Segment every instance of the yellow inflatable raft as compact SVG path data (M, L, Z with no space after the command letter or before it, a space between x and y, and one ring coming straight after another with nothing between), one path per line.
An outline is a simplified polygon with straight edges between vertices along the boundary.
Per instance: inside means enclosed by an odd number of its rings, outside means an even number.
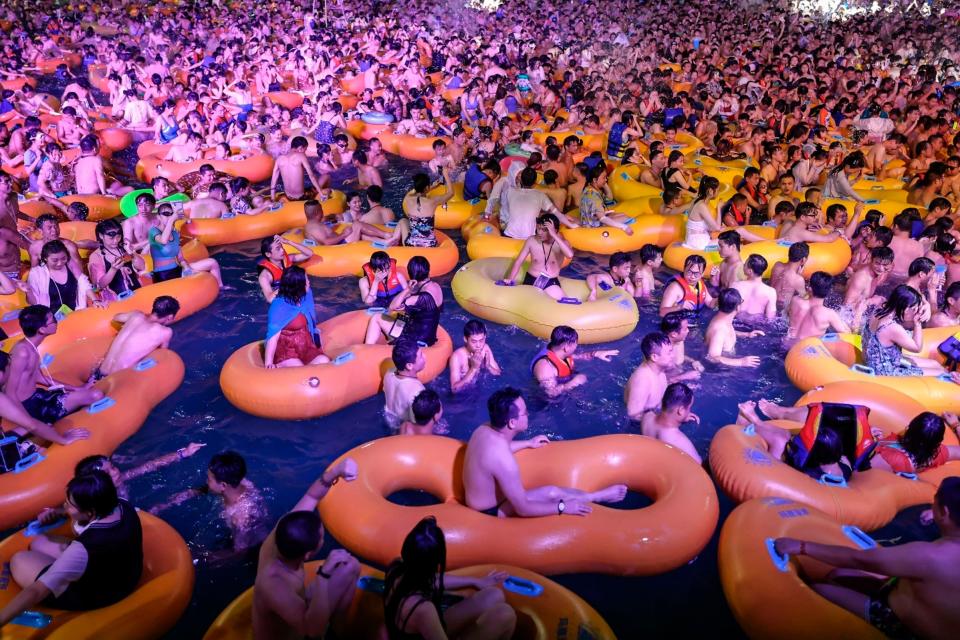
M371 310L358 310L339 315L320 323L324 351L332 361L326 364L267 369L263 365L262 341L251 343L234 352L225 363L220 375L220 385L228 401L236 407L250 414L274 419L297 420L323 416L377 394L382 386L383 375L392 367L391 346L385 344L363 345ZM451 338L441 326L437 331L438 342L423 350L427 363L419 377L422 382L430 382L444 371L452 351Z
M452 198L435 210L435 227L439 229L457 229L464 225L471 216L481 214L487 205L487 199L478 198L466 201L463 196L463 182L454 183L454 194ZM427 195L433 197L438 197L445 192L445 187L441 185L429 191Z
M824 582L833 567L804 556L793 558L779 555L774 547L774 540L782 536L859 549L870 549L877 544L857 527L836 520L832 516L802 502L780 497L769 497L749 501L737 507L724 523L719 540L719 572L724 594L736 619L748 637L754 640L806 640L812 638L843 638L847 640L882 640L887 637L859 616L829 602L810 587L810 582Z
M49 640L97 640L105 638L121 638L125 640L152 640L163 637L175 624L189 604L194 584L194 569L190 552L182 537L166 522L146 512L138 511L143 534L143 573L139 584L133 593L116 604L89 611L67 611L38 606L21 619L29 624L18 624L18 619L5 626L1 635L6 640L44 639ZM33 539L24 532L15 532L0 543L0 560L6 567L14 553L27 549ZM0 581L0 608L5 606L22 590L10 577ZM71 526L65 524L53 532L65 536L72 536Z
M954 383L945 377L927 376L889 376L875 375L872 370L864 366L859 336L851 334L828 334L822 338L810 338L799 341L789 351L785 360L785 370L792 383L804 392L823 385L845 381L865 382L880 385L891 390L903 392L923 404L928 410L939 413L946 412L955 412L960 405L960 385ZM937 350L938 345L957 332L957 326L923 329L923 344L918 356L944 361Z
M606 255L619 251L628 252L637 251L646 244L653 244L664 247L681 239L684 233L685 219L682 215L671 215L667 216L651 213L652 203L661 203L659 197L647 197L623 202L612 207L613 211L631 216L632 221L629 225L633 233L629 236L622 230L608 226L596 227L581 227L573 229L563 228L561 233L574 249ZM575 209L567 213L575 221L579 221L579 209Z
M504 565L480 565L452 571L453 575L475 578L483 578L493 571L503 571L511 576L502 584L506 601L517 613L517 626L513 635L514 640L553 640L561 638L572 638L598 640L616 640L613 632L600 615L588 604L573 592L542 576L522 568ZM384 631L383 573L366 565L361 565L361 574L354 597L347 614L332 626L337 637L355 640L380 640ZM233 601L218 617L205 635L203 640L253 640L252 624L253 588L250 588ZM304 572L306 584L311 583L323 562L315 561L306 564Z
M430 276L435 277L454 271L459 259L459 251L452 238L439 231L434 232L439 245L431 248L424 248L399 245L387 246L379 242L360 241L352 243L327 246L313 246L311 241L304 241L303 231L298 229L284 234L283 236L312 247L314 254L320 260L311 260L305 263L305 269L309 275L320 277L336 277L350 275L360 276L362 272L362 265L368 262L372 253L376 251L385 251L400 264L405 265L414 256L423 256L430 262Z
M540 338L546 339L557 325L571 326L578 331L580 343L587 344L614 341L629 335L635 328L639 317L636 301L619 286L606 291L598 291L597 301L587 301L589 291L585 281L560 277L560 283L571 304L557 302L531 285L500 286L495 283L506 277L512 261L507 258L489 258L469 262L457 271L451 284L452 291L459 304L467 311L478 317L502 324L517 326ZM517 279L521 283L527 267L522 267Z

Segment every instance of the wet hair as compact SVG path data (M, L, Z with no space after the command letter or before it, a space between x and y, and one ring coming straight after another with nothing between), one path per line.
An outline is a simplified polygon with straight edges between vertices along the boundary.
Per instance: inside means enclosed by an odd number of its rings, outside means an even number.
M308 142L305 137L301 136L295 136L292 140L290 145L291 149L303 149L308 147Z
M375 185L370 185L366 190L367 200L372 203L380 203L384 195L382 187Z
M468 338L475 335L487 335L487 329L483 322L475 319L470 319L465 325L463 331L464 338Z
M694 266L699 265L702 269L706 269L706 259L702 255L696 254L691 254L685 259L684 264L684 271Z
M159 318L162 318L176 316L180 309L180 303L172 296L162 295L164 296L158 296L154 301L152 307L152 314Z
M552 330L547 348L552 350L562 345L578 341L579 337L578 332L572 327L565 325L559 325Z
M80 512L93 513L96 518L103 518L110 515L117 507L119 501L116 488L112 480L108 474L98 470L83 475L79 475L70 480L66 488L66 493L70 501Z
M35 225L37 229L40 229L45 223L49 222L58 223L57 217L52 214L48 213L44 213L37 217L35 221Z
M291 265L283 270L279 282L277 296L283 299L294 305L299 305L306 296L307 278L304 269L296 265Z
M924 257L918 257L911 262L908 268L908 276L912 277L916 275L929 273L933 271L935 267L935 263L931 259Z
M427 190L430 184L430 179L428 175L424 173L418 173L414 175L412 180L413 184L413 190L418 194L424 194Z
M400 607L407 598L415 594L434 604L443 625L441 601L444 589L443 577L446 570L446 547L444 534L432 515L420 521L405 538L401 549L400 558L394 561L386 571L385 584L384 618L391 638L400 631L397 627Z
M58 240L52 240L44 244L41 249L40 258L40 263L45 264L50 256L60 254L70 255L65 245L61 240L57 239Z
M411 408L415 424L422 426L428 424L437 414L442 409L442 404L439 395L434 391L430 389L424 389L417 394L413 400Z
M75 476L85 475L99 471L103 471L104 463L110 460L108 456L100 454L88 456L82 459L75 465L74 472Z
M809 245L805 242L796 242L791 245L788 250L788 260L792 263L797 263L809 257L809 251L810 253Z
M391 265L391 257L384 251L376 251L370 255L369 266L374 271L381 271L389 269Z
M835 220L838 214L847 212L846 208L843 204L835 203L827 207L825 214L827 220Z
M663 249L655 244L646 244L641 247L639 254L640 260L643 265L654 260L663 254Z
M687 313L683 311L674 311L668 313L661 318L659 328L660 332L667 335L681 331L683 321L687 319Z
M735 312L738 307L743 301L742 297L738 290L730 287L719 292L717 299L717 307L719 312L728 313Z
M944 297L943 308L947 306L950 299L956 300L960 300L960 281L955 281L949 285L946 289L944 293Z
M712 176L704 176L700 182L697 195L695 199L695 202L706 200L711 191L719 189L719 180ZM671 153L671 160L673 156Z
M942 481L935 495L935 504L939 505L947 510L951 522L956 526L960 526L960 477L955 476L946 478Z
M148 193L141 193L136 197L135 202L137 204L144 202L146 202L153 206L156 204L156 198L152 194Z
M805 460L803 460L803 451L795 443L793 439L788 442L783 454L783 461L794 469L801 471L810 471L819 470L822 466L838 463L843 455L843 445L841 436L830 426L822 422L817 432L816 438ZM803 464L799 464L802 459Z
M209 462L208 469L216 481L223 483L235 488L239 486L242 481L246 476L247 470L246 463L243 457L238 453L232 450L228 450L214 455Z
M260 252L261 256L266 257L270 250L276 240L274 236L270 236L262 239L261 240Z
M810 278L809 285L813 297L821 299L825 299L831 292L833 285L833 276L823 271L816 271Z
M665 390L661 403L661 408L663 412L675 407L686 408L692 405L694 394L690 387L682 382L675 382L668 385Z
M670 344L670 338L664 333L656 331L646 334L641 342L641 351L645 360L650 360L652 355L660 353L662 349Z
M718 243L721 242L726 245L731 245L735 247L739 250L741 246L741 239L739 233L733 230L728 230L721 232L718 236Z
M536 170L530 167L525 167L520 173L520 183L523 188L530 188L537 182L537 174Z
M798 205L795 210L795 216L798 221L802 217L810 215L816 215L817 210L817 206L810 202L803 202Z
M47 324L47 317L53 313L49 307L37 304L25 307L20 313L18 317L18 323L25 337L32 337L36 336L40 329Z
M74 213L74 217L79 221L86 221L89 214L89 208L84 202L73 202L67 208Z
M398 372L402 372L406 370L408 366L414 364L417 360L418 354L421 348L419 343L415 340L408 338L401 338L395 342L392 351L391 358Z
M749 271L758 276L762 276L765 271L766 271L768 264L767 260L763 256L756 254L751 254L745 262L744 269Z
M951 210L951 204L949 200L945 198L941 197L937 197L930 201L927 207L929 212L935 209L942 209Z
M502 429L508 425L510 419L518 418L519 412L516 406L516 401L523 397L521 391L513 387L505 387L494 392L488 399L487 403L490 425L497 430Z
M883 262L892 262L894 259L894 254L893 250L886 246L880 246L872 249L870 255L872 260Z
M275 532L275 541L279 554L287 560L297 560L316 550L322 538L322 525L319 514L315 509L290 512L281 517L277 524Z
M907 310L920 304L922 299L919 293L913 288L907 285L899 285L890 293L885 303L879 308L875 314L877 318L882 318L894 314L897 321L902 323Z
M926 410L912 419L905 430L898 438L898 442L911 459L918 470L928 466L933 462L942 444L945 431L945 424L942 417Z
M632 261L630 257L626 252L617 251L610 255L609 260L609 268L612 269L616 268L624 264L628 264Z
M425 257L417 255L413 257L408 261L407 270L410 279L422 282L428 279L430 275L430 263Z

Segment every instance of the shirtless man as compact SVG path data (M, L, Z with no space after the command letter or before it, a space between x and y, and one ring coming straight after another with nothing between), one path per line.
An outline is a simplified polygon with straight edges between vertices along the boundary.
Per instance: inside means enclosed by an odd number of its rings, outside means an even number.
M284 195L290 200L303 200L306 195L304 183L304 174L317 189L323 186L314 173L306 154L308 143L305 137L297 136L291 142L289 152L280 155L276 158L272 174L270 186L270 199L275 200L278 179L282 179ZM325 181L329 183L329 178L324 176Z
M358 150L353 153L352 163L357 171L357 179L359 186L365 188L371 186L377 186L382 188L383 184L382 178L378 169L368 163L368 158L366 153L362 150Z
M876 288L888 279L895 257L894 253L890 247L879 246L871 250L871 259L869 264L856 271L849 279L844 297L844 305L850 308L854 308L882 304L885 300L884 296L876 295Z
M437 430L443 413L442 403L438 394L430 389L424 389L415 396L411 405L412 419L403 420L398 430L398 435L430 435L443 432Z
M551 398L555 398L587 382L586 374L574 373L575 364L574 355L578 347L578 335L575 329L564 325L559 325L552 330L549 342L535 357L531 365L532 371L542 390ZM579 360L598 359L608 363L613 357L619 354L619 350L597 350L592 352L580 353Z
M105 356L93 372L92 379L96 381L123 369L131 368L144 359L157 349L167 349L173 332L169 325L173 323L180 308L179 302L171 296L159 296L154 301L149 316L136 310L115 315L111 323L123 325L113 340Z
M757 367L760 363L759 357L753 355L740 357L725 355L734 353L738 336L745 337L753 337L765 335L763 331L757 330L746 332L736 331L733 325L733 321L742 304L742 297L736 289L729 288L721 291L718 297L718 312L711 320L706 330L705 341L707 348L707 360L719 364L736 367Z
M716 302L710 293L703 277L706 267L706 261L704 257L698 254L692 254L685 259L683 273L675 276L667 284L664 289L659 311L661 317L675 311L686 311L698 313L707 307L716 307Z
M360 217L360 221L372 225L384 225L396 221L396 215L392 209L381 204L384 195L382 187L375 185L371 185L366 189L366 194L370 209Z
M624 398L628 417L632 420L641 420L644 414L659 407L665 390L669 383L666 372L676 366L674 351L674 344L668 336L660 332L653 332L646 335L641 342L641 350L644 360L632 373L624 389Z
M809 337L822 337L828 330L838 333L849 333L851 329L835 310L825 306L825 299L833 289L833 277L823 271L818 271L811 276L808 288L808 297L794 296L788 309L789 326L788 337L802 339Z
M103 398L104 394L89 383L80 388L55 381L45 369L38 348L46 337L56 332L57 322L52 311L43 305L30 305L21 311L18 319L24 338L12 348L9 371L2 389L5 394L23 404L24 409L35 419L45 423L51 424L74 412ZM46 389L37 386L44 385Z
M924 255L925 251L920 242L910 237L914 221L908 213L900 213L893 219L893 237L888 247L893 251L893 258L892 271L893 275L903 277L908 275L909 266L915 259Z
M138 212L135 216L125 219L122 224L124 238L130 243L131 251L143 252L149 249L149 231L155 224L158 218L155 210L156 198L148 193L140 193L134 201Z
M803 276L803 270L809 257L809 245L804 242L795 242L788 248L788 261L774 264L769 284L776 290L777 302L781 309L788 309L791 301L795 295L803 295L806 289L806 283Z
M610 256L608 268L600 272L588 275L586 280L590 293L587 301L595 301L598 294L597 290L608 291L615 287L621 287L632 296L636 296L634 285L631 276L633 265L629 255L623 252L615 252Z
M17 221L20 215L17 196L13 189L13 181L9 175L0 170L0 271L12 280L18 280L20 276L21 265L20 258L20 248L27 249L30 242L17 230Z
M304 204L304 211L307 222L304 228L304 238L322 246L329 246L356 242L361 239L362 223L348 223L341 232L335 232L332 223L328 224L324 219L322 208L319 202L315 200L307 200Z
M229 213L230 209L227 203L228 190L225 184L219 182L215 182L208 188L206 197L199 197L184 203L183 208L185 216L189 219L199 219L220 218Z
M662 264L664 249L654 244L646 244L641 247L639 254L640 262L635 267L631 279L633 287L633 296L637 298L650 299L657 285L655 274Z
M926 257L920 257L913 260L908 267L908 277L904 284L913 288L926 297L931 309L936 309L939 304L939 292L945 282L946 270L937 273L934 261Z
M186 134L184 141L180 144L171 143L167 152L162 159L179 163L185 163L197 161L201 158L201 150L203 142L203 138L197 133L191 131Z
M688 321L686 317L686 312L676 311L668 314L662 318L659 327L660 332L668 336L673 346L674 359L669 369L667 378L669 382L699 380L705 367L697 360L685 354L685 340L690 330ZM687 363L692 367L689 371L682 371Z
M955 326L960 325L960 280L950 284L946 289L944 293L944 303L937 312L933 314L930 321L927 326L934 327Z
M868 622L884 634L893 637L952 638L960 626L960 612L953 596L960 587L960 575L955 569L960 559L960 478L950 477L942 482L934 498L932 516L942 535L941 539L931 542L920 541L891 546L877 546L864 550L789 538L777 538L774 543L777 552L785 556L806 556L815 561L836 567L827 577L828 582L812 584L813 589L829 601Z
M644 414L641 421L641 431L642 435L656 439L679 449L695 460L698 464L702 464L702 459L691 441L680 429L683 424L690 421L700 423L699 417L691 411L694 396L692 390L685 384L681 382L674 382L666 387L659 411L650 411Z
M728 288L738 281L742 280L746 277L744 271L744 264L740 255L741 237L736 231L728 230L720 233L718 237L718 253L722 259L721 264L714 268L711 274L711 285L720 288Z
M475 319L467 322L464 328L464 345L453 352L449 360L450 384L452 393L457 393L472 385L484 370L495 376L500 376L501 368L495 359L487 340L487 330L483 323Z
M761 316L771 320L776 316L777 306L777 292L773 287L763 282L762 277L767 268L767 260L758 254L751 254L745 262L743 271L746 279L735 282L731 287L740 293L743 300L740 312L746 315L755 316Z
M109 196L121 196L133 190L131 187L126 186L115 180L108 185L104 167L103 158L99 155L100 147L99 139L94 135L86 135L79 141L80 156L73 165L73 171L77 195L98 194Z
M252 607L253 638L279 640L287 638L324 637L332 621L346 612L352 602L360 569L359 562L343 549L333 549L328 555L320 572L309 586L305 587L304 563L322 547L324 534L317 508L317 504L340 479L351 483L357 476L357 464L348 457L325 471L312 485L288 513L282 517L260 548Z
M31 268L39 265L41 251L44 245L54 240L60 240L68 251L71 267L78 273L84 273L78 250L78 244L61 236L59 223L53 214L42 214L36 218L36 225L41 238L31 241L28 250ZM93 250L99 246L96 241L86 240L81 242L84 249Z
M836 231L840 232L843 237L848 239L852 237L861 220L865 205L858 202L855 207L853 216L848 218L847 209L843 204L835 203L828 206L825 212L825 223L822 228L831 232Z
M488 401L489 423L479 426L471 436L466 448L463 471L463 479L467 506L477 511L500 517L536 517L552 515L585 515L591 512L591 502L619 502L625 497L627 488L624 484L613 485L594 492L587 492L572 488L545 486L528 489L523 486L515 453L523 449L538 448L549 443L546 436L541 435L529 440L514 440L528 428L528 409L519 390L508 387L493 393Z
M527 238L512 265L507 279L502 282L507 286L513 286L525 260L530 259L530 265L526 272L522 284L536 287L555 300L561 300L565 295L558 278L563 258L573 259L574 254L572 248L558 232L559 221L555 215L548 213L537 217L535 235Z
M842 236L839 231L834 231L824 234L820 233L817 221L818 215L818 207L810 202L803 202L796 209L796 222L792 224L786 223L778 239L785 242L805 242L810 243L831 242Z

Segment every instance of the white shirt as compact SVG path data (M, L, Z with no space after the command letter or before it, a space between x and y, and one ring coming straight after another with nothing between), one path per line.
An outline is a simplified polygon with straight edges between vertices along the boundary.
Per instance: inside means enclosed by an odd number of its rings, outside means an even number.
M505 202L501 204L501 210L505 203L509 210L509 219L504 230L504 235L516 239L525 240L536 233L536 220L542 211L548 211L555 214L559 213L549 197L542 191L532 188L516 188L508 191L504 197Z

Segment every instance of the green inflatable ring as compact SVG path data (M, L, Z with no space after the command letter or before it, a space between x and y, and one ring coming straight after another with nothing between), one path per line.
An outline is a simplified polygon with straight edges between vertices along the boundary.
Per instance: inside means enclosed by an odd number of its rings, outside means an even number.
M505 146L505 151L508 156L512 156L528 158L530 157L531 153L522 149L518 143L512 143Z
M136 200L139 195L145 193L153 195L153 189L138 189L124 195L120 200L119 206L122 214L125 218L130 218L137 215ZM162 199L158 202L185 202L190 199L186 194L180 193L176 193Z

